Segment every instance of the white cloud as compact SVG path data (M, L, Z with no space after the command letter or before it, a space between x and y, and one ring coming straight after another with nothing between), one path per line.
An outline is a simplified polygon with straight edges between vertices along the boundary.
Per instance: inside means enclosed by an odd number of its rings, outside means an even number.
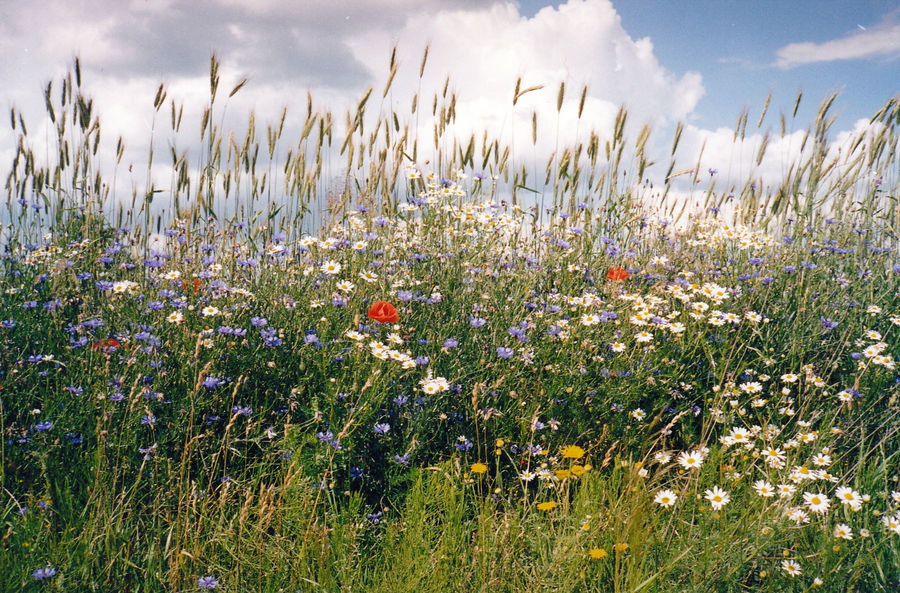
M889 24L869 29L861 30L842 38L820 43L803 42L790 44L777 50L775 66L786 69L806 64L844 60L851 60L882 56L888 56L900 53L900 24Z
M558 85L563 80L567 85L567 101L577 104L582 86L587 84L589 100L617 106L623 103L634 118L642 121L668 122L689 117L704 92L701 76L693 71L678 78L658 63L650 39L633 40L624 29L611 3L606 0L573 0L556 8L545 7L532 18L523 18L514 3L497 3L478 10L445 10L435 14L417 14L410 17L400 31L380 31L355 37L348 42L357 58L373 75L384 73L386 56L394 43L407 63L395 82L395 88L416 89L420 52L429 43L430 51L422 89L440 89L446 76L450 75L452 87L462 101L474 100L494 102L494 115L510 113L516 78L522 77L522 88L542 84L546 88L522 97L517 110L528 111L538 109L540 115L555 117Z

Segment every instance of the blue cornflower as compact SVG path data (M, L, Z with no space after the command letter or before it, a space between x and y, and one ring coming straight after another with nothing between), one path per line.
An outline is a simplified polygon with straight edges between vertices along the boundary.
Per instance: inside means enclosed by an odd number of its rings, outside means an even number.
M526 452L531 455L543 455L543 449L540 445L536 444L530 444L525 447Z
M236 405L232 409L232 413L241 416L249 417L253 414L253 410L251 407Z
M219 581L212 576L206 575L208 576L203 576L198 579L198 587L202 589L216 589L219 585Z
M42 432L47 431L53 428L53 422L49 421L43 421L35 424L35 430Z
M470 325L474 328L479 328L483 326L487 323L486 319L478 317L470 317Z
M511 357L514 352L511 348L503 347L501 346L496 349L496 354L501 358L507 359Z
M528 339L524 331L520 328L516 326L512 326L508 331L509 334L519 339L523 343L527 342Z
M366 517L371 523L376 524L381 522L381 518L383 514L382 510L377 512L367 514Z
M40 568L32 572L32 576L37 580L41 580L45 579L50 578L56 575L56 569L49 565L48 566Z
M202 381L201 385L206 388L210 390L214 389L219 386L225 383L224 380L217 377L212 376L208 376Z
M387 433L390 429L390 424L386 423L376 423L373 427L374 433L383 435Z
M260 329L260 335L263 339L265 345L271 347L278 346L282 345L283 341L278 336L278 331L274 328L270 328L266 329Z
M458 341L456 339L452 338L447 338L443 343L443 348L449 349L453 349L454 348L458 345Z

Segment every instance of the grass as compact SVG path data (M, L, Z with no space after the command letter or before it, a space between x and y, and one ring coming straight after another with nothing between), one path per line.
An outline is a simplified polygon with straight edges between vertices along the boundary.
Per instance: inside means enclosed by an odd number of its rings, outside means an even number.
M225 132L218 63L212 58L210 102L201 120L203 151L171 149L172 183L160 189L153 179L127 203L95 163L101 126L82 90L80 65L45 97L58 146L41 161L20 115L11 113L20 146L7 180L9 221L2 264L0 511L0 590L269 591L804 591L894 591L900 578L897 333L900 326L896 146L900 104L892 99L840 156L828 148L829 97L804 142L811 147L779 186L766 186L751 174L744 187L699 189L698 165L688 172L703 211L680 210L669 192L680 178L675 135L665 187L645 185L647 127L629 144L624 108L609 139L587 131L586 141L558 149L542 171L529 170L500 139L454 139L455 96L447 88L433 95L434 146L415 135L429 101L417 98L408 118L386 111L387 83L377 117L366 111L379 95L370 91L344 120L309 106L296 146L282 152L286 113L259 145L252 116L243 142ZM161 85L153 105L180 131L182 110ZM328 186L339 158L342 182ZM511 108L528 91L519 84ZM747 134L744 114L734 136Z

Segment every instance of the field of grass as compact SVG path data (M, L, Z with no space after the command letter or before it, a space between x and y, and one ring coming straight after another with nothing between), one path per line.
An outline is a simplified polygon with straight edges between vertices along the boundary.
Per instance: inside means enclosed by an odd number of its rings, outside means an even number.
M0 591L613 591L895 591L900 584L900 339L898 98L873 117L873 128L837 159L828 151L829 97L807 136L812 148L779 185L718 188L712 172L695 183L702 208L694 212L643 185L648 128L629 144L624 109L610 139L588 132L584 143L557 150L540 172L529 170L496 140L450 141L455 99L446 89L433 95L434 140L417 138L407 123L430 98L402 118L392 111L366 115L367 94L340 132L331 113L308 110L299 141L281 149L284 121L268 126L261 150L252 117L243 142L220 129L219 65L212 59L210 103L201 122L202 155L171 148L171 184L122 199L95 162L101 126L81 88L80 68L46 93L48 115L58 134L43 158L15 110L10 118L20 146L7 180L8 210L0 272ZM179 105L169 102L173 134L182 126ZM153 107L166 114L166 91L161 85ZM342 185L328 189L338 158Z

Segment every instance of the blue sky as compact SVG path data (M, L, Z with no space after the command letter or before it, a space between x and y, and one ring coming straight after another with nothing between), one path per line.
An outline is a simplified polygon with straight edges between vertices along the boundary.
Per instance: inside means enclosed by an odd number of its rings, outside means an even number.
M237 130L252 110L260 122L277 118L283 105L289 108L288 133L295 131L308 94L339 117L370 87L383 88L391 48L397 46L401 68L380 108L408 112L412 93L439 91L448 75L459 98L457 127L460 138L484 130L520 145L516 152L537 161L553 150L553 140L579 142L592 127L602 136L609 135L618 105L626 105L632 125L652 124L651 148L665 154L676 121L687 122L678 157L689 167L706 143L702 168L716 168L736 180L749 173L776 180L801 143L793 136L770 144L766 162L755 168L748 161L766 128L778 133L778 114L790 114L797 91L805 92L794 130L807 127L820 101L833 89L840 92L832 136L858 127L900 89L900 3L892 1L569 0L565 2L494 0L196 0L40 0L3 4L0 22L0 106L20 109L37 138L44 134L42 89L70 67L74 56L80 56L86 87L104 124L107 163L119 134L126 140L126 160L142 172L154 116L150 103L160 82L166 83L169 96L185 103L185 121L198 123L208 92L208 59L214 51L222 62L223 87L249 76L249 83L230 101L228 111ZM754 136L735 149L730 131L742 109L748 109ZM528 86L543 86L512 106L510 96L518 77ZM0 132L0 166L11 161L15 137ZM540 115L542 141L533 147L527 142L533 113ZM768 91L774 96L761 131L755 126ZM424 79L418 82L418 66L426 43L431 49ZM582 86L589 87L583 119L574 115ZM557 114L556 95L561 80L569 89L562 110ZM162 183L172 177L157 160L153 175ZM426 135L432 122L419 122Z
M675 2L663 0L634 0L614 3L625 30L635 37L651 37L660 64L676 73L697 70L702 73L706 94L697 105L697 122L703 125L732 125L743 106L758 116L768 92L773 92L773 105L790 114L797 92L802 89L804 94L798 119L801 124L810 121L822 99L832 91L839 91L836 128L849 127L856 119L869 117L900 91L900 41L893 51L857 59L836 59L784 68L776 66L779 49L798 43L824 44L834 40L847 40L894 25L895 38L900 39L900 2L884 0L747 1L699 0Z
M840 92L835 107L835 130L850 127L856 119L869 117L900 91L900 42L895 43L892 50L856 59L836 59L785 67L776 66L779 49L798 43L824 44L836 40L847 40L869 32L893 28L895 37L900 38L900 3L895 0L753 0L624 0L614 0L613 4L625 30L632 38L650 37L659 63L676 74L698 70L702 75L706 93L698 103L694 114L696 123L709 127L733 126L742 109L747 108L752 116L759 115L768 93L773 93L768 115L792 112L798 90L804 93L796 121L802 126L812 119L821 101L834 90ZM547 2L540 0L524 0L520 3L523 15L533 16L545 6L557 7L565 2Z

